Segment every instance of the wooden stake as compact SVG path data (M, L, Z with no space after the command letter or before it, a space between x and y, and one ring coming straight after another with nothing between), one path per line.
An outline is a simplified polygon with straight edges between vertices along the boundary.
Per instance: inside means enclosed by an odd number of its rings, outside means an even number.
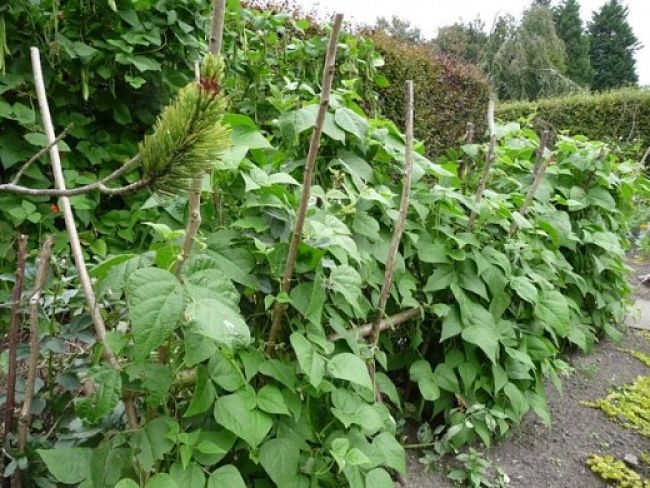
M26 448L27 435L30 418L30 413L34 392L34 387L36 378L39 355L39 335L38 318L41 293L46 281L49 269L49 265L54 239L54 235L48 235L45 240L40 251L37 266L34 286L34 290L29 300L30 316L30 352L24 398L20 415L18 429L19 452L24 453Z
M176 277L181 281L182 269L184 264L189 257L201 224L201 199L202 187L204 175L199 175L194 180L188 198L189 216L185 231L185 235L182 246L181 253L178 258L175 270ZM209 41L209 52L217 57L220 53L223 34L226 0L215 0L213 14L213 19ZM200 67L198 63L195 63L195 80L200 83Z
M490 138L489 146L485 164L481 177L475 198L475 204L477 207L481 200L486 187L490 169L494 159L495 148L496 144L496 133L494 117L495 103L494 98L490 98L488 103L487 120ZM470 214L468 228L470 232L473 230L476 218L477 217L476 210L472 210Z
M62 210L76 267L81 285L95 329L96 338L102 343L105 359L112 368L119 369L119 364L106 338L106 330L102 315L97 307L95 295L86 266L70 202L68 197L60 197L58 206ZM56 188L60 190L66 190L59 156L58 145L54 142L56 138L47 99L38 48L32 46L30 50L32 66L41 116L47 140L50 145L50 157ZM132 398L124 398L125 407L129 424L132 429L138 428L139 424Z
M209 52L215 55L220 54L221 49L223 34L226 5L226 0L215 0L213 14L210 38L209 39Z
M413 81L409 80L406 82L405 147L405 163L401 197L398 217L394 229L385 266L384 280L382 286L378 306L377 315L370 333L369 340L373 356L369 364L369 372L373 382L376 400L381 401L379 389L376 383L376 369L374 359L374 353L377 348L381 330L381 324L385 314L385 309L393 282L395 267L395 262L404 228L410 200L411 182L413 159L413 115L414 110L413 97Z
M314 129L312 133L304 174L302 193L291 240L280 289L281 292L289 292L297 255L297 250L300 243L310 197L312 180L315 169L316 161L320 146L320 140L326 113L328 109L334 73L338 40L342 25L343 14L336 14L330 36L323 73L323 81L318 112ZM281 329L283 316L286 309L286 304L277 302L273 311L273 320L268 339L266 353L272 355Z
M17 357L18 329L21 299L23 290L28 239L26 235L21 234L18 238L17 243L17 255L14 286L11 298L11 313L8 337L8 372L7 376L4 424L4 429L5 439L10 434L13 428L13 424L15 405L15 391L16 381ZM10 488L11 482L9 477L3 479L3 488ZM8 464L9 458L4 455L4 466Z
M536 156L535 164L532 171L533 179L532 183L528 190L525 200L519 212L522 216L526 215L533 200L535 194L542 180L547 167L548 161L544 159L543 155L550 136L549 130L544 130L540 138L540 145L537 151ZM510 226L509 236L513 235L517 228L517 224L514 220Z
M474 124L469 121L466 125L466 129L465 134L463 140L464 144L472 144L474 139L475 129ZM458 169L458 175L461 180L463 180L467 174L469 170L469 163L460 159Z

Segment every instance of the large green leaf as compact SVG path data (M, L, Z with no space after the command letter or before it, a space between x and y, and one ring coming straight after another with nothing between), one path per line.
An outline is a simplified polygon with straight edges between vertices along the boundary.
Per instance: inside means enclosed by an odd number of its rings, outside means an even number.
M220 300L211 298L203 298L191 303L186 310L186 316L193 327L194 332L212 339L217 343L230 347L245 345L249 343L250 339L250 331L248 326L239 312Z
M237 468L233 464L228 464L220 467L214 471L212 473L208 479L207 488L246 488L245 482Z
M374 388L366 365L363 360L351 353L339 353L330 359L327 365L328 371L333 378L346 380L371 390Z
M143 268L134 272L127 281L127 294L128 312L133 328L135 348L135 359L141 361L166 340L179 323L183 313L183 295L181 287L175 276L167 271L156 268Z
M375 437L372 442L372 445L380 451L384 459L383 464L393 469L402 474L406 474L406 457L404 448L390 432L382 432Z
M168 438L171 428L175 423L171 418L165 417L158 417L146 423L144 427L134 434L133 444L136 449L136 458L138 462L146 472L150 471L153 467L156 461L162 460L165 454L169 453L175 444Z
M362 141L364 141L367 135L369 127L368 121L351 110L342 106L341 108L337 109L334 116L336 123L347 132L352 134Z
M272 418L266 413L256 408L256 399L254 393L244 390L240 390L239 392L221 397L216 401L214 408L214 417L218 423L244 440L253 448L257 447L267 435L273 424Z
M92 370L89 376L92 380L94 384L94 389L93 393L85 397L76 399L75 404L75 410L77 414L89 423L95 423L102 419L113 411L119 402L122 392L122 384L119 371L113 368L107 366L103 367L98 367Z
M66 448L60 447L52 449L37 449L38 454L42 458L51 474L61 483L72 484L81 483L90 473L90 467L93 450L89 448Z
M487 323L483 325L474 325L464 328L461 333L462 339L467 342L478 346L487 356L493 363L496 362L496 356L499 346L499 335L493 323Z
M366 476L365 483L365 488L394 488L395 485L389 474L383 469L379 468L375 468L368 472Z
M177 486L185 488L204 488L206 480L205 476L200 466L195 463L190 463L185 469L178 461L171 466L170 472L170 476Z
M266 442L261 446L259 454L260 463L271 479L280 487L288 487L295 486L300 483L299 474L299 467L300 453L298 448L295 443L288 439L284 438L276 438Z
M234 309L238 309L239 298L239 294L236 288L231 281L220 268L218 263L215 258L205 254L200 254L191 257L187 262L183 268L184 281L189 294L194 300L214 298L220 301Z
M571 324L569 307L566 299L558 290L544 290L540 295L539 301L534 309L534 314L537 319L562 337L567 337Z
M325 370L325 358L317 352L315 346L309 341L300 332L295 332L290 336L290 341L295 353L301 368L309 380L310 384L316 388L319 386L323 378Z

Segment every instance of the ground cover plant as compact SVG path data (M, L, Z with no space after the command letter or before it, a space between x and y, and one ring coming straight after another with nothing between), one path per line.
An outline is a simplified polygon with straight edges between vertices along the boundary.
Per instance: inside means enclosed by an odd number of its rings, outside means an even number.
M527 126L490 123L489 141L453 147L435 162L423 156L425 149L387 119L369 117L361 107L374 102L361 73L380 64L371 46L335 29L306 34L307 25L282 14L248 10L231 1L225 14L223 67L218 57L203 57L199 78L184 85L137 150L130 177L116 182L146 187L126 200L139 210L129 226L139 240L108 245L89 271L97 307L79 292L84 273L71 269L64 236L52 255L51 276L34 305L31 352L39 342L38 375L18 384L17 402L32 401L25 445L7 432L5 477L19 476L24 486L226 486L391 486L405 471L403 418L421 423L420 440L445 452L502 435L530 409L550 423L543 385L545 377L559 384L563 352L572 346L588 351L602 334L617 336L628 293L624 252L634 194L648 189L636 163L622 159L603 143L561 136L552 146ZM6 185L2 194L24 209L29 199ZM34 286L33 259L28 259L25 300ZM336 70L305 61L315 56L332 61L336 50ZM87 232L97 238L104 215ZM40 237L28 223L24 225L34 244ZM72 161L84 147L70 143ZM97 320L106 324L106 336L97 333ZM99 198L97 185L83 198ZM85 214L74 207L76 218L83 226ZM294 231L304 209L302 232ZM55 202L38 195L40 206ZM73 188L85 181L65 181Z

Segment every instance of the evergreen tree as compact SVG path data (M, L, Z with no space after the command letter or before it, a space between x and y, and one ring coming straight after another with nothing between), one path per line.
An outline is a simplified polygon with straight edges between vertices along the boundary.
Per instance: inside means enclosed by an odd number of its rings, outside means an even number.
M577 0L563 0L561 4L554 9L554 19L556 31L560 38L564 41L566 54L567 66L566 74L571 79L582 86L589 87L591 83L593 75L590 58L589 43L589 38L584 29L580 14L580 5Z
M596 90L604 90L626 85L637 83L636 64L633 53L640 47L638 40L634 34L627 20L628 9L617 0L611 0L602 6L600 10L594 13L589 28L591 65L594 71L592 88Z

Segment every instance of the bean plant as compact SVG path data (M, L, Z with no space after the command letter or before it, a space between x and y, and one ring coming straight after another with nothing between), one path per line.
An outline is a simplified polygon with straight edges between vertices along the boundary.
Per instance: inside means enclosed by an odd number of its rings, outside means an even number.
M9 443L6 452L13 458L4 475L20 470L26 486L139 487L391 487L406 471L403 418L421 423L445 451L480 442L487 446L531 410L548 424L551 420L544 388L547 378L560 388L560 373L568 368L562 356L569 349L590 350L604 334L617 338L629 294L624 250L634 195L649 189L639 167L600 142L561 136L545 149L533 129L516 123L497 124L494 155L485 142L458 145L434 161L425 157L423 144L416 145L410 204L386 311L388 324L375 350L366 341L363 325L374 320L399 203L406 147L400 128L373 112L374 98L359 70L372 71L381 64L365 41L343 36L341 51L365 55L339 59L338 79L328 108L307 217L289 293L279 291L300 196L304 161L317 114L321 65L310 75L307 63L288 70L295 53L320 59L327 42L327 30L308 35L302 25L279 14L253 12L232 3L226 17L226 39L237 36L225 53L226 75L219 87L230 101L218 123L223 125L210 172L203 185L202 227L188 259L176 274L185 230L185 186L171 178L136 197L152 220L133 223L133 233L148 236L124 249L108 250L91 271L101 311L109 327L107 341L121 368L109 368L102 358L102 343L96 341L63 250L54 259L53 276L42 301L41 370L28 449L21 453ZM265 351L275 303L286 303L283 329L271 355ZM522 211L538 152L548 166L527 212ZM479 204L474 197L486 159L493 157L487 188ZM124 398L134 401L140 424L135 430L126 425ZM282 80L272 68L257 72L252 66L284 66ZM286 42L288 31L293 42L264 52L260 46ZM471 167L463 181L458 176L459 162ZM377 362L375 386L367 368L370 361ZM155 165L144 165L143 174L156 176ZM470 233L469 216L474 211L477 218Z

